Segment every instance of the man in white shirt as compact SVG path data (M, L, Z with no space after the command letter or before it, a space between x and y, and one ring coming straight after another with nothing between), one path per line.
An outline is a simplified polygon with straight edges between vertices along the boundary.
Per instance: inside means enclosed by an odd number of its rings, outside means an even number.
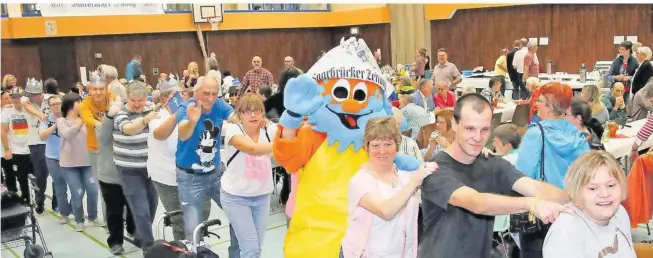
M521 91L528 92L525 86L525 82L522 80L524 69L524 61L525 57L528 52L527 44L529 39L523 38L520 41L521 49L517 51L514 55L513 61L511 65L514 67L517 72L517 82L512 82L514 90L513 91L513 99L516 100L521 99Z
M159 86L161 107L158 111L158 117L149 122L150 133L148 139L148 152L147 169L149 174L154 182L154 186L164 207L168 212L181 210L176 179L175 153L176 153L178 138L178 127L174 126L176 119L174 112L177 108L175 102L175 98L179 101L182 99L174 96L180 94L178 82L174 79L170 79L169 81L160 83ZM184 240L184 223L182 214L178 214L170 217L173 230L173 236L175 240ZM202 202L204 219L207 220L210 214L210 198L205 196ZM173 130L166 139L161 137L161 132Z
M15 183L17 178L20 188L21 194L21 198L24 203L29 203L30 199L29 189L27 175L32 174L34 169L30 156L30 150L28 146L28 137L29 125L27 119L28 114L22 106L20 98L25 93L18 87L14 87L9 94L13 105L2 108L1 139L4 150L3 156L5 160L9 160L14 164L14 169L10 170L4 171L7 178L7 187L9 191L17 192L18 190Z

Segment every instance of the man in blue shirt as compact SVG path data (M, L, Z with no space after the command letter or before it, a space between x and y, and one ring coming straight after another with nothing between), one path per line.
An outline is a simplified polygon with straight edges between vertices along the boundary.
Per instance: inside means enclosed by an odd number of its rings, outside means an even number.
M234 109L222 99L218 97L220 88L216 80L211 77L199 78L195 91L194 97L181 104L175 115L178 126L178 135L179 139L176 152L177 180L184 221L185 239L192 239L193 230L202 221L202 201L205 196L210 196L221 208L220 197L220 181L225 169L220 157L222 124L226 119L236 123L237 116L234 115ZM231 244L229 248L230 258L239 257L238 241L230 225ZM162 126L167 126L165 121Z

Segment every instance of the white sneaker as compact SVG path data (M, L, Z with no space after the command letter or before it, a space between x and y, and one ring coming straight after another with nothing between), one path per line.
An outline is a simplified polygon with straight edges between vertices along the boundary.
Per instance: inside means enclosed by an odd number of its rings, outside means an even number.
M95 226L99 227L103 227L106 225L99 219L95 219L97 220L89 220L90 223Z
M85 228L84 225L84 223L77 223L75 229L78 232L83 232Z
M69 218L66 216L61 216L59 219L59 223L63 225L63 224L67 224L69 222Z

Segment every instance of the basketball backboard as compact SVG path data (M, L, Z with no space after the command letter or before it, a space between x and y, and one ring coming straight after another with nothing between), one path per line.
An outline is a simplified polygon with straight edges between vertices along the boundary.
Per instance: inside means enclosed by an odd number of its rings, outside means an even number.
M217 17L221 23L223 20L223 11L222 4L193 4L193 15L195 23L208 23L207 17Z

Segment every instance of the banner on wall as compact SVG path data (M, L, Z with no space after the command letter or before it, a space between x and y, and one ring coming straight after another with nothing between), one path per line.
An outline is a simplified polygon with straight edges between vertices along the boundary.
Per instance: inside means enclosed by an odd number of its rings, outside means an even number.
M46 17L79 16L96 16L119 15L141 15L164 14L164 8L162 3L154 4L126 3L105 3L74 3L70 4L52 3L44 3L37 5L41 12L41 16Z

